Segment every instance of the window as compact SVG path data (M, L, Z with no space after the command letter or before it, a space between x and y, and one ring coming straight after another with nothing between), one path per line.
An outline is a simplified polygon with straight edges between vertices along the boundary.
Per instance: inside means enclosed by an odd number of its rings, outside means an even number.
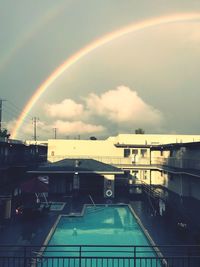
M145 169L144 174L144 180L148 179L147 178L147 171Z
M138 171L133 170L132 172L132 176L134 179L138 179Z
M141 149L141 156L144 157L145 157L147 153L147 149Z
M130 156L130 149L124 149L124 156L125 158Z
M132 149L132 154L137 155L138 153L138 149Z

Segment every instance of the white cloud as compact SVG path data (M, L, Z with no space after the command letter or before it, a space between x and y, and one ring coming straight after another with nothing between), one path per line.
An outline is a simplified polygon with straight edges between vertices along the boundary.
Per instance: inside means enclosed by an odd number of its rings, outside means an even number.
M53 134L53 126L49 123L42 121L41 122L38 118L36 126L36 138L39 139L46 139L50 138L49 132L51 134ZM31 121L26 120L23 124L23 125L18 132L17 136L20 136L16 138L32 140L34 136L34 126L32 121L30 120ZM6 127L11 134L11 138L13 138L12 135L12 131L14 130L16 123L17 125L17 120L13 120L8 122Z
M138 96L137 92L125 86L120 86L112 90L109 90L101 94L90 93L82 101L82 103L78 103L71 99L66 99L59 103L51 104L45 104L45 109L49 116L46 118L46 122L39 120L37 123L37 135L38 139L46 139L54 137L54 128L57 128L57 137L62 138L72 134L79 134L83 135L100 133L107 134L114 130L116 132L127 130L134 125L142 125L143 128L154 126L154 129L160 127L162 119L162 115L160 111L145 102L142 98ZM24 123L20 130L20 136L26 136L26 139L33 139L33 125L31 121L30 123Z
M45 105L45 109L48 115L49 116L59 118L76 119L80 117L83 113L84 112L84 108L82 104L76 103L74 100L70 99L64 99L61 103L47 104Z
M25 135L28 139L32 139L33 137L33 124L31 120L30 121L26 121L24 122L22 127L21 128L19 133L18 134L19 136L24 138ZM12 137L12 132L14 129L17 123L17 120L12 120L8 122L6 128L7 128L9 133L11 133L11 139ZM38 121L37 124L37 129L42 128L40 129L44 128L44 123Z
M190 33L189 40L194 42L195 43L199 44L200 42L200 33L199 26L200 28L199 24L198 27L193 27L193 28Z
M54 127L57 128L59 133L62 134L66 134L64 135L71 134L80 134L95 133L102 132L106 129L101 125L97 125L81 122L83 121L74 121L72 122L59 120L54 123Z
M136 91L133 91L129 88L125 86L120 86L115 89L107 91L99 96L93 93L90 94L86 100L87 106L91 114L101 115L107 118L111 121L118 123L131 123L138 122L150 124L154 125L160 123L162 119L162 115L160 111L149 105L142 100L138 95Z
M6 127L4 127L8 130L9 134L10 132L11 134L14 129L16 125L17 121L15 118L14 120L12 120L6 123ZM11 137L12 139L12 136Z

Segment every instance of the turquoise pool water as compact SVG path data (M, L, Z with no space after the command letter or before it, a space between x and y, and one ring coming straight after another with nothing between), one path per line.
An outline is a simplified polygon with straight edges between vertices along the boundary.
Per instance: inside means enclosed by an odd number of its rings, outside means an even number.
M84 245L92 244L97 245L150 245L146 237L138 223L136 219L131 212L128 206L100 206L94 207L88 206L83 217L74 217L62 216L48 244L57 245L75 245L79 244Z
M79 247L72 247L78 245L83 245L81 255L83 257L133 257L133 247L114 247L110 248L106 247L97 247L101 245L108 246L118 245L123 246L149 246L150 244L148 240L137 221L135 217L128 206L125 205L121 206L89 206L86 208L83 216L77 217L62 216L56 226L55 230L49 240L48 245L67 245L71 247L53 248L54 252L45 252L44 255L48 256L79 257L80 249ZM108 261L102 264L102 260L96 260L96 262L82 260L81 266L107 266L120 267L133 266L133 260L126 261L122 259L111 262ZM150 248L138 248L137 249L137 257L154 257L155 255L154 251ZM80 266L80 262L79 259L75 260L72 259L62 265L58 263L52 266ZM154 263L140 260L136 266L147 267L161 266L158 262L154 264ZM84 247L84 245L93 245L98 246L92 248ZM59 254L55 250L62 250Z

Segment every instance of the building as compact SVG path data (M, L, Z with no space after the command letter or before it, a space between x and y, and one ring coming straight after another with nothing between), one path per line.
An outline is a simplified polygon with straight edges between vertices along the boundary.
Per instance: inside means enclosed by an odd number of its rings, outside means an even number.
M12 206L12 200L20 194L20 190L19 185L27 176L26 172L28 168L35 166L47 160L47 146L43 145L39 145L31 144L29 145L21 141L8 139L3 139L3 137L0 141L0 220L10 218L11 214Z
M48 140L48 165L29 171L29 175L50 175L53 184L52 188L54 193L69 194L72 190L76 179L76 173L80 173L79 182L94 190L89 190L91 194L95 195L97 191L101 192L101 196L107 198L116 198L125 196L130 199L144 191L151 196L151 200L152 212L158 212L162 215L168 213L173 214L174 218L177 222L183 222L188 225L195 225L196 229L200 223L200 216L196 216L200 201L200 135L150 135L120 134L120 135L103 140ZM107 170L108 166L114 167L110 173L102 173ZM81 167L87 166L87 172L81 174ZM101 171L99 172L97 165L103 163ZM76 167L76 162L82 162L82 165ZM91 173L96 174L91 179ZM80 185L80 192L83 192ZM89 165L93 161L94 165ZM95 187L94 180L96 181Z

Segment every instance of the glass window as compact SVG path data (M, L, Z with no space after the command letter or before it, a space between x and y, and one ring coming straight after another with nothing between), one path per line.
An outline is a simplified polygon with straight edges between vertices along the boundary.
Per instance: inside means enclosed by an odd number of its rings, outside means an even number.
M147 155L147 149L141 149L141 156L144 157Z
M130 155L130 149L124 149L124 157L129 157Z
M132 154L137 155L138 153L138 149L132 149Z

